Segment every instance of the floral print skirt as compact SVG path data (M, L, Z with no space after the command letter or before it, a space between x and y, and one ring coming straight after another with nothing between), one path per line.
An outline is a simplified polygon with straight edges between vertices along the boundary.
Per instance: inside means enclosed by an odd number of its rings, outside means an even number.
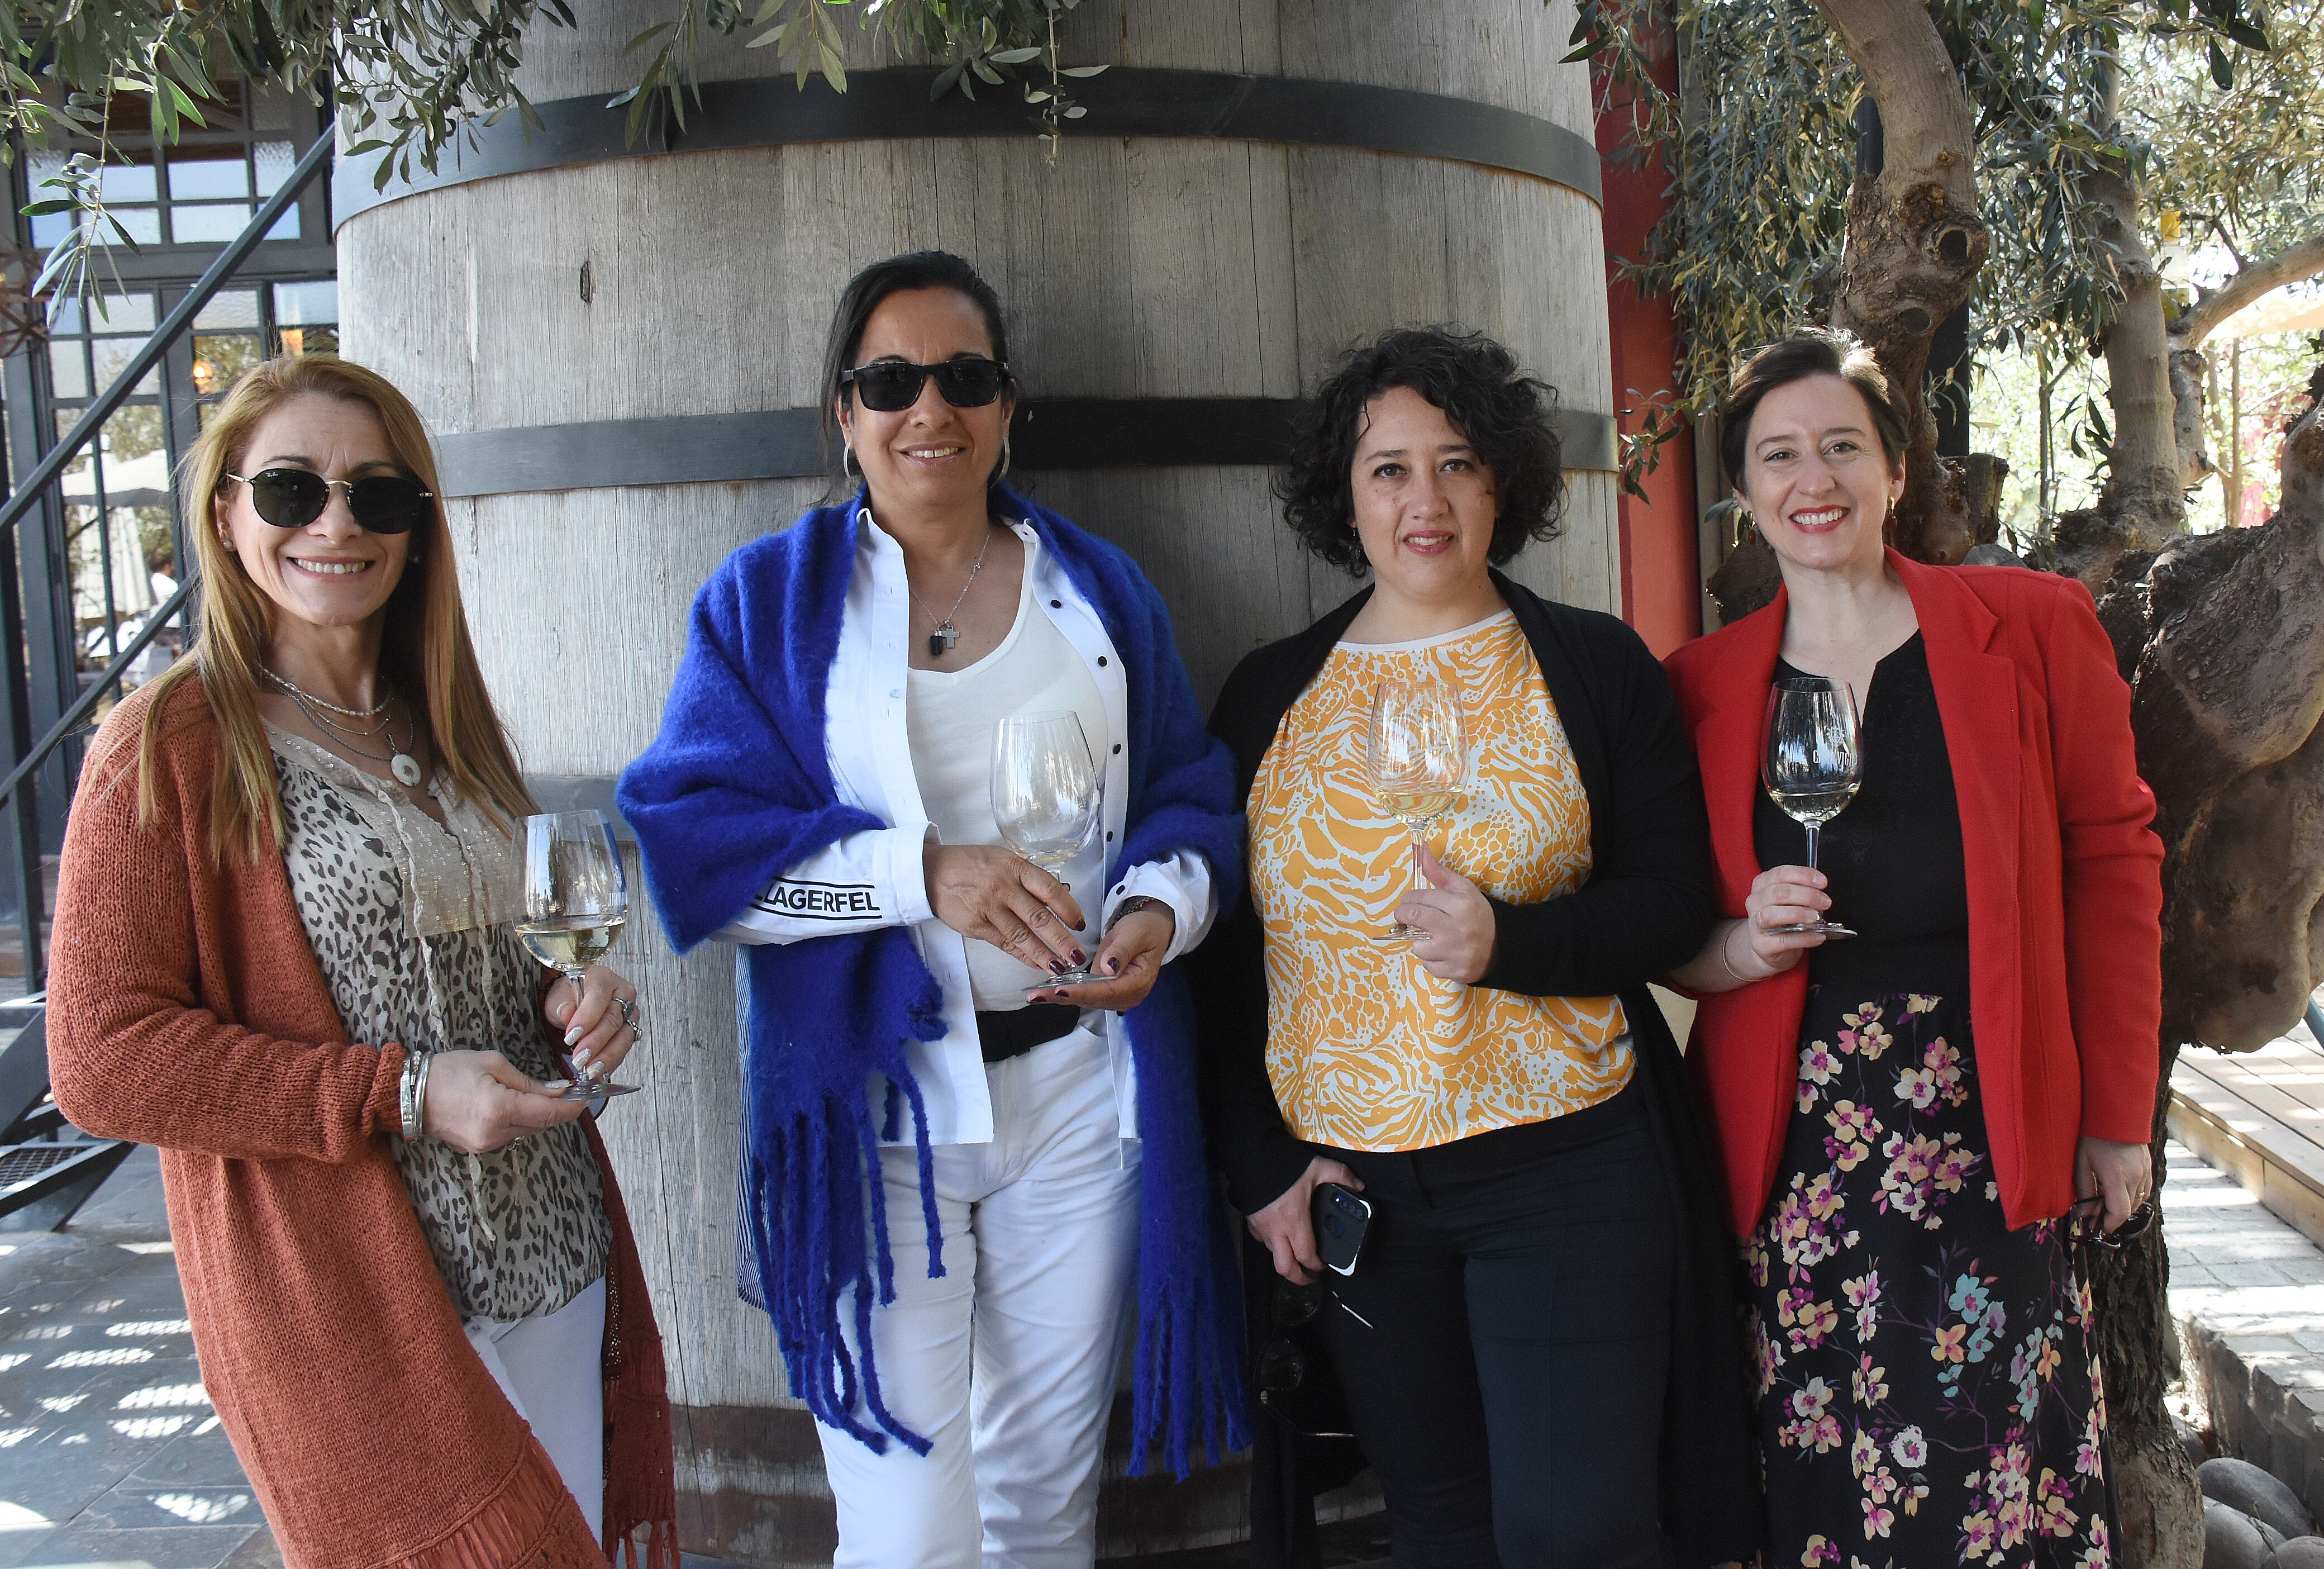
M2010 1231L1999 1203L1975 1074L1965 989L1956 998L1817 985L1803 1017L1797 1098L1769 1212L1745 1250L1769 1528L1768 1569L1932 1569L1941 1564L2103 1569L2108 1563L2110 1503L2103 1458L2104 1405L2095 1356L2091 1301L2056 1221Z

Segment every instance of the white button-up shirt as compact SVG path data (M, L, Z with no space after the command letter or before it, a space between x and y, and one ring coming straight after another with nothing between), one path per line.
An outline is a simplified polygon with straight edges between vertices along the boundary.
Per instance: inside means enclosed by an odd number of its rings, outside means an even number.
M788 869L716 937L735 943L783 943L904 925L944 992L944 1037L908 1042L908 1061L924 1096L932 1144L989 1142L994 1127L968 971L966 938L933 917L927 888L923 854L934 835L912 765L907 722L909 599L903 551L864 510L858 514L858 549L826 691L825 744L836 793L842 801L879 817L891 826L851 834ZM1084 854L1110 865L1124 830L1129 777L1127 688L1121 660L1094 609L1076 589L1026 521L1009 523L1025 544L1033 611L1047 614L1086 662L1105 705L1111 740L1105 760L1100 840ZM1163 962L1173 961L1204 939L1218 906L1207 858L1188 849L1124 871L1106 885L1097 932L1130 897L1151 897L1171 907L1176 925ZM1101 1029L1111 1050L1117 1112L1123 1137L1137 1137L1135 1072L1120 1016L1106 1012L1084 1026ZM907 1114L895 1143L911 1143L914 1131Z

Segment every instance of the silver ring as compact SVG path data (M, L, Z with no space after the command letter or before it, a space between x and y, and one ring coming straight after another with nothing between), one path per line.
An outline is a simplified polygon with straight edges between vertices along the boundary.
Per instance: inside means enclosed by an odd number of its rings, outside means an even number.
M641 1028L632 1020L627 1023L632 1036L632 1042L633 1046L641 1040Z
M625 1023L634 1024L635 1014L634 999L625 998L616 993L612 1000L621 1011Z

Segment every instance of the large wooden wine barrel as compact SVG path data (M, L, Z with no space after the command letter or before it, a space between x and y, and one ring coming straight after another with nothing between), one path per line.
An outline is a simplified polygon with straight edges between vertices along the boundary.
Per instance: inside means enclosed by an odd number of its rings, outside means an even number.
M465 586L485 671L533 776L563 798L610 798L610 780L653 734L697 585L730 549L788 521L828 486L812 422L822 340L841 282L871 260L930 245L968 256L1000 290L1029 397L1015 437L1019 478L1041 500L1134 553L1165 594L1204 702L1243 651L1305 624L1355 586L1293 548L1268 490L1291 403L1349 345L1390 324L1452 321L1494 333L1561 390L1572 489L1563 538L1521 556L1516 576L1558 598L1602 609L1620 604L1605 275L1585 70L1563 63L1571 7L1518 0L1084 0L1061 34L1067 62L1115 68L1074 88L1088 110L1048 162L1014 89L930 102L927 63L889 60L847 21L850 91L794 88L775 54L714 41L684 129L629 147L610 98L641 65L622 46L667 8L595 0L576 30L537 29L521 82L544 122L529 137L513 112L437 171L375 189L361 159L336 181L344 351L405 387L438 433ZM647 1086L604 1120L669 1344L685 1546L751 1564L828 1562L834 1533L812 1424L787 1392L769 1323L734 1294L738 1073L731 955L714 946L682 964L642 919L615 955L644 992L645 1045L628 1071ZM1227 1466L1183 1487L1123 1478L1112 1465L1101 1511L1106 1554L1235 1539L1244 1529L1240 1473Z

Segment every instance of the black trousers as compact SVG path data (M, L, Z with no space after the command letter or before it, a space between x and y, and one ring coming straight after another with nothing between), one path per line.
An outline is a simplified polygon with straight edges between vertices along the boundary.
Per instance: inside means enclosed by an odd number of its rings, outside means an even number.
M1577 1114L1406 1154L1333 1153L1359 1175L1375 1211L1354 1274L1326 1278L1354 1315L1329 1304L1320 1321L1360 1443L1387 1495L1396 1564L1425 1569L1658 1569L1667 1562L1658 1524L1659 1442L1667 1366L1674 1229L1665 1175L1657 1167L1638 1094L1628 1091Z

